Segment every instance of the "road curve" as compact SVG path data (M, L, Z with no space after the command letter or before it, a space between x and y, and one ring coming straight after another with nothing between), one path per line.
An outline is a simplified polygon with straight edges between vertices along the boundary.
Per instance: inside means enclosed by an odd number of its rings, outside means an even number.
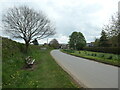
M90 88L118 88L118 67L108 65L93 61L77 57L60 52L62 51L57 50L53 50L52 49L51 54L58 64L64 68L64 70L68 72L77 82L85 87Z

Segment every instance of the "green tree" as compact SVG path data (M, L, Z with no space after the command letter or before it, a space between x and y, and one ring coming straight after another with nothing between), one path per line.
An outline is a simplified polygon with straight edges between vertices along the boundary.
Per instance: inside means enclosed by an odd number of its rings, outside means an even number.
M94 46L97 47L99 46L99 43L100 39L96 38L95 39Z
M51 46L54 48L57 48L55 49L59 48L59 43L56 39L52 39L49 44Z
M108 47L109 45L108 38L106 32L103 30L102 29L101 36L99 42L99 46L102 47Z
M119 43L120 39L120 33L116 36L112 36L114 37L109 38L109 41L112 47L120 47L120 41Z
M73 32L69 37L69 44L70 48L73 48L75 50L79 50L83 48L86 44L86 41L82 33L80 32Z

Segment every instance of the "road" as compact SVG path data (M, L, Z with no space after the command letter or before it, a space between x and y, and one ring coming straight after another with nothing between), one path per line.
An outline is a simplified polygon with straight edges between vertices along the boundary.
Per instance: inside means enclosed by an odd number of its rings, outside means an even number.
M57 50L53 50L52 52L51 50L51 54L57 63L66 71L81 85L84 87L89 88L118 88L118 67L112 66L97 62L90 60L85 59L77 57L60 52L62 51Z

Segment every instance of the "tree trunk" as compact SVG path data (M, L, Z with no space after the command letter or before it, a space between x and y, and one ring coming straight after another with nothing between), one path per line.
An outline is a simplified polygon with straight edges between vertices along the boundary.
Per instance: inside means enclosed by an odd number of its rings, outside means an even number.
M25 43L26 47L26 50L25 50L27 54L28 50L29 44L28 42Z

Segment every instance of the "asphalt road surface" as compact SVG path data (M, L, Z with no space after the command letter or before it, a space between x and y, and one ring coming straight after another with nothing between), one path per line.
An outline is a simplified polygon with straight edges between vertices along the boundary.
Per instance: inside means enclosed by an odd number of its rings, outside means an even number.
M66 71L80 84L84 87L89 88L118 88L118 67L112 66L97 62L90 60L85 59L77 57L60 52L62 51L57 50L53 50L52 52L51 50L51 54L57 63Z

